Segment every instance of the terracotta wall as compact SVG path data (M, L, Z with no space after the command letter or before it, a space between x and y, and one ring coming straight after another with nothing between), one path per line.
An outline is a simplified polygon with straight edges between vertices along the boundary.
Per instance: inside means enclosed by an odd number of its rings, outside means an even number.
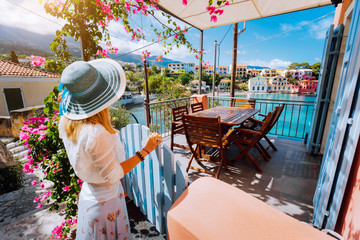
M360 141L359 139L357 148L348 181L341 209L339 214L337 223L335 231L342 235L346 240L360 240Z

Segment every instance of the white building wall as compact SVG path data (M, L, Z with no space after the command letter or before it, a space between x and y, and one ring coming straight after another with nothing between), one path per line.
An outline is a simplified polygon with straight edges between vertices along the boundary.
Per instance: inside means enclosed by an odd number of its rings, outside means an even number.
M250 92L267 92L267 79L262 77L253 77L255 78L250 78L248 81L248 88Z

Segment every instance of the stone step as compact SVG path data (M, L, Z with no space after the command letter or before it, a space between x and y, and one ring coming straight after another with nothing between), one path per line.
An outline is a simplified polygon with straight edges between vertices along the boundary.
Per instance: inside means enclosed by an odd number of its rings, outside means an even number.
M11 137L0 137L0 140L5 144L9 144L9 143L14 141L15 138Z
M16 160L20 161L21 160L27 160L23 158L25 157L24 156L28 151L28 149L24 149L23 151L19 152L18 152L14 154L13 155L15 159Z
M13 155L22 151L25 149L28 149L25 147L27 146L21 145L11 148L9 148L9 150Z
M21 141L17 141L15 142L11 142L7 143L6 147L10 150L11 149L16 147L22 145L22 142Z

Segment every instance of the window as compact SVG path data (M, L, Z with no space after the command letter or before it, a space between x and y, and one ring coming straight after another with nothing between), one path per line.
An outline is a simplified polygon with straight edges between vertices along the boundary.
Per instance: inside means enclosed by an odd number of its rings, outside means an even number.
M255 86L254 85L253 90L255 90Z
M264 91L265 90L263 85L262 90Z

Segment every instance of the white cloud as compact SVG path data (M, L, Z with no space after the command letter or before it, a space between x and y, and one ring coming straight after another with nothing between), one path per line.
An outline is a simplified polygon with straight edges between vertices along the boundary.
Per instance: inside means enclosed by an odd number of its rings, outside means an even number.
M243 51L239 50L237 52L238 55L242 55L246 54L246 51L244 49Z
M44 9L42 4L40 4L38 0L12 0L16 5L12 4L7 1L0 1L0 7L1 11L0 18L0 23L7 26L21 28L33 32L41 34L55 34L55 31L61 28L57 23L61 25L65 23L53 17L46 13ZM26 10L32 11L30 12Z
M290 24L285 23L281 23L280 26L281 31L287 31L293 28L294 28L294 26Z
M263 40L267 39L269 37L267 36L263 36L255 32L254 34L256 39Z
M326 35L326 33L329 29L330 26L333 22L333 16L329 16L329 17L323 19L317 22L315 22L309 25L309 29L308 30L311 36L312 36L317 39L324 39Z
M258 59L254 60L237 60L238 64L245 64L253 66L258 66L274 68L276 69L287 68L290 63L291 65L291 62L278 59L273 59L269 61L265 61Z
M319 58L315 58L315 61L320 62L322 60Z

